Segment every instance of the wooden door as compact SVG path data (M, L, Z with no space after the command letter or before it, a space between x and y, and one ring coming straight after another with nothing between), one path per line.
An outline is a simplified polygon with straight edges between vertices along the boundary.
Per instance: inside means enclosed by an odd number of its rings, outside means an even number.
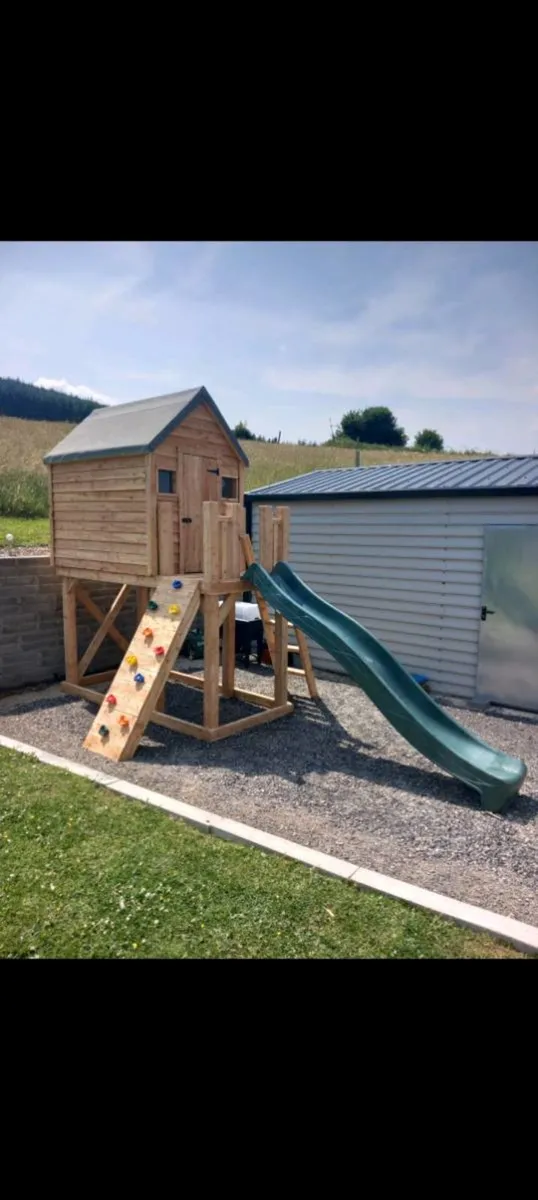
M183 453L182 458L181 487L180 547L180 573L185 574L202 572L203 552L202 529L202 505L204 500L219 499L220 489L219 465L217 460Z
M158 541L159 575L172 575L177 568L174 539L174 517L173 504L177 502L173 496L158 499L157 509L158 525Z

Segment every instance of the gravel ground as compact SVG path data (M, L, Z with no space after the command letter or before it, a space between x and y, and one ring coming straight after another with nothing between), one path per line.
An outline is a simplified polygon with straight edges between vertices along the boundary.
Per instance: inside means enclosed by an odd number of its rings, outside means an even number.
M321 701L310 701L302 681L293 680L295 714L256 730L209 746L152 725L132 762L115 764L84 751L81 746L95 707L58 693L57 688L0 701L0 732L12 737L199 806L348 859L360 865L538 925L538 716L505 710L476 711L454 707L451 715L495 746L525 759L529 772L522 791L502 816L483 812L475 795L422 757L399 736L357 687L328 676L319 681ZM201 721L202 693L170 684L167 689L167 711L187 719ZM237 686L265 692L272 690L272 674L265 668L237 672ZM240 702L221 701L222 721L253 711Z

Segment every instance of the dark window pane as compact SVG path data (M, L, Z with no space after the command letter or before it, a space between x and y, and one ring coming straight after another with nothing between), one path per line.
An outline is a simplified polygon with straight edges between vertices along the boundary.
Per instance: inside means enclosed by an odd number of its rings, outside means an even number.
M175 472L166 470L159 469L158 474L158 492L161 494L170 494L175 493Z
M232 477L222 477L222 498L229 500L237 499L237 479Z

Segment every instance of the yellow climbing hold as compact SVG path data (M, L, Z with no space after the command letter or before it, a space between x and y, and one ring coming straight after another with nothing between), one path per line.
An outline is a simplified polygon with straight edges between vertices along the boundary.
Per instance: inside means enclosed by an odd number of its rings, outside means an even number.
M129 666L136 667L138 661L136 655L132 654L130 654L126 657L126 661Z
M176 615L180 613L180 607L176 604L171 604L168 608L168 612L172 615Z

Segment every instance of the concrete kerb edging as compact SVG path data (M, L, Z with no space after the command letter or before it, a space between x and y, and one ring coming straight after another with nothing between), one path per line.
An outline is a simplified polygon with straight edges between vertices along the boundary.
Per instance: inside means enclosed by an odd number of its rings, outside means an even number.
M479 932L487 933L512 944L518 949L527 953L538 954L538 928L502 915L358 866L349 862L202 809L149 789L120 780L114 777L0 734L0 746L34 757L41 762L70 772L132 799L136 799L164 810L201 830L229 840L253 846L268 852L279 854L314 868L332 876L344 879L365 890L371 890L425 909Z

